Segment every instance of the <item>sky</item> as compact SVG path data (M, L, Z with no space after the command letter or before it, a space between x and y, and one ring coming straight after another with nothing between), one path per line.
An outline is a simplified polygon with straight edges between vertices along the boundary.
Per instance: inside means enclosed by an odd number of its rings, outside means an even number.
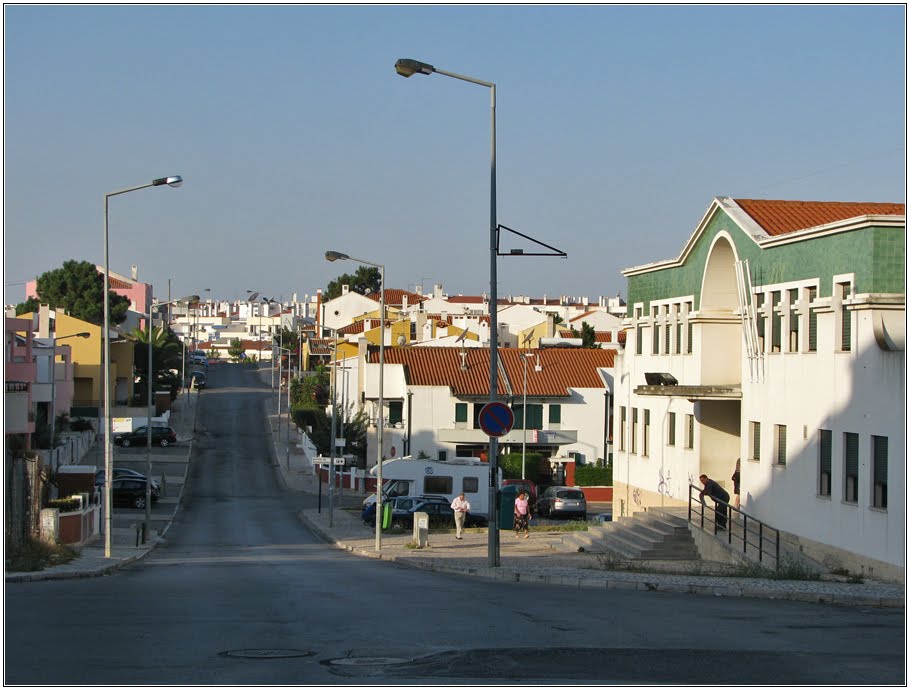
M768 199L905 202L906 181L905 7L898 5L600 5L269 5L6 5L4 9L4 302L12 305L25 299L25 282L72 259L104 264L104 195L174 174L185 178L181 188L155 187L109 197L110 271L153 283L156 299L199 293L221 300L243 299L249 289L275 299L309 296L358 264L324 260L328 249L385 266L386 288L431 291L435 283L451 294L479 295L490 291L491 89L439 74L404 79L393 70L397 58L414 58L446 71L496 83L497 222L566 253L567 257L501 257L497 264L499 296L626 296L625 268L678 256L715 196ZM547 251L504 231L500 250Z

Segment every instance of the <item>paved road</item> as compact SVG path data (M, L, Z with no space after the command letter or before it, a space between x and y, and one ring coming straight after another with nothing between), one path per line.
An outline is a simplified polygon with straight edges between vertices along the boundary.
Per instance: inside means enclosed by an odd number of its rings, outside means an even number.
M904 681L904 612L896 610L636 591L569 589L535 584L492 582L450 574L428 573L372 559L361 559L326 545L298 521L299 512L312 510L314 498L285 489L274 471L274 451L262 408L268 393L250 371L227 365L213 367L208 388L199 399L197 430L183 502L166 540L144 560L104 578L5 584L5 684L286 684L305 685L550 683L623 684L639 683L718 684L898 684Z

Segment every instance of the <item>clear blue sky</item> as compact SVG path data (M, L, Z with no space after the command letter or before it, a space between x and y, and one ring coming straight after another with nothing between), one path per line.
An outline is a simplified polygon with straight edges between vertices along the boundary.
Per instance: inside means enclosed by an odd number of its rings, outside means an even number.
M249 288L270 297L310 294L357 265L324 261L328 248L386 265L387 287L409 289L441 283L449 293L479 294L489 289L490 90L439 75L400 78L392 65L404 56L497 84L498 222L567 252L568 258L500 258L499 295L625 296L624 268L676 256L715 196L779 199L904 202L905 193L905 8L901 6L123 6L4 6L4 302L24 300L24 282L71 259L103 263L103 195L162 176L181 174L184 187L146 189L111 199L110 270L128 275L133 263L162 300L171 277L173 298L209 287L216 298L241 298ZM507 234L502 248L522 246Z

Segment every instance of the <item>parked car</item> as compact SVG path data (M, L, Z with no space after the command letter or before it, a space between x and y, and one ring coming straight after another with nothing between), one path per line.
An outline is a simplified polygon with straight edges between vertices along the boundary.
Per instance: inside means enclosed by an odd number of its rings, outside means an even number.
M384 508L387 504L392 506L392 513L393 524L405 514L409 509L424 500L420 497L401 497L385 498L384 496L383 502ZM364 505L361 516L365 523L374 524L376 513L375 497L373 502Z
M195 386L198 388L204 388L206 384L206 376L205 372L199 371L193 371L191 375L191 380L195 382Z
M143 510L146 506L146 482L144 478L140 479L128 477L115 478L112 484L112 503L116 506L127 506ZM150 492L151 499L153 504L157 502L159 497L159 491L152 485Z
M113 476L114 480L122 478L138 479L145 483L146 481L146 476L139 472L128 468L120 467L113 467ZM105 470L102 468L97 471L95 475L95 483L96 487L102 487L105 482ZM151 481L152 488L160 494L160 481L153 479Z
M147 426L141 426L128 433L120 433L115 435L113 440L115 444L125 447L129 447L134 445L145 446L148 440L148 435ZM157 444L163 447L177 443L177 438L175 430L169 426L153 426L151 435L153 444Z
M581 489L565 486L553 486L546 489L538 501L538 514L542 516L559 516L564 515L575 516L585 520L587 508L584 494Z
M503 486L512 485L517 486L517 491L520 492L524 491L529 493L529 501L532 507L537 506L538 493L536 484L530 480L522 479L503 479Z
M407 510L401 517L402 527L409 528L414 525L414 513L419 512L424 512L428 514L430 527L454 528L454 510L450 507L451 502L445 499L424 499ZM473 514L469 512L466 516L464 527L482 527L487 525L487 517L479 514ZM394 516L393 525L397 517Z

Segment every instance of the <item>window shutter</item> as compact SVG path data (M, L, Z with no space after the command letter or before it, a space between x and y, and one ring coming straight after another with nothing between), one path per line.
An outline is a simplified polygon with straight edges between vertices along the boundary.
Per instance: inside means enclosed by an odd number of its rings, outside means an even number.
M561 421L561 406L558 404L551 404L549 407L549 417L548 419L550 424L559 424Z
M858 487L859 437L858 433L845 433L845 501L856 502L858 495Z
M760 435L761 429L760 422L756 422L752 422L753 432L753 440L752 438L753 451L752 460L760 460Z
M873 447L874 465L874 469L873 478L874 484L879 484L886 485L888 472L888 438L883 436L873 436L874 448Z

